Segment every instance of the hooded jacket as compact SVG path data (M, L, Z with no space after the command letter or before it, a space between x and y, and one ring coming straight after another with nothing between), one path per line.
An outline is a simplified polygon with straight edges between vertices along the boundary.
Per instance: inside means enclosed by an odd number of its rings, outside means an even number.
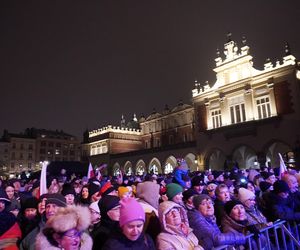
M187 250L198 249L196 250L204 249L198 244L198 240L194 234L192 229L189 226L186 214L186 212L183 207L171 201L165 201L160 204L159 209L159 215L162 231L157 238L157 249L165 250L172 249L183 249ZM182 223L188 228L187 232L185 233L177 226L173 226L166 223L166 214L173 208L178 208L182 219Z

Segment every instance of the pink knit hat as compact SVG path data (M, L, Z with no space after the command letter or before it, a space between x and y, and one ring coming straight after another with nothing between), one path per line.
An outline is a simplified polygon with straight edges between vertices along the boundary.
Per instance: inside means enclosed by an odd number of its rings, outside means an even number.
M121 207L120 208L120 217L119 221L120 227L132 221L139 220L143 220L141 221L145 222L145 214L144 210L140 204L133 198L129 197L130 198L126 197L120 200L120 202Z

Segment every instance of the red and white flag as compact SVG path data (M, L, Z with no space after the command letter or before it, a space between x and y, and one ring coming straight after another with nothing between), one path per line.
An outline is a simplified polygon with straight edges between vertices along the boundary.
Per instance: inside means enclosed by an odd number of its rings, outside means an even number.
M87 175L88 179L95 177L95 174L91 163L89 163L88 171Z
M278 153L280 161L279 175L279 179L281 179L283 175L287 173L287 168L285 164L281 154L279 153Z

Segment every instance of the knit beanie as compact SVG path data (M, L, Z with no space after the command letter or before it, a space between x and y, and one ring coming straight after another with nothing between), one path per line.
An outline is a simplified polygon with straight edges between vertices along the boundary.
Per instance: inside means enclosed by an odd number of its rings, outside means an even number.
M238 193L238 197L239 201L242 201L240 202L245 203L247 200L255 198L255 194L251 191L245 188L241 187L240 189L239 187Z
M274 191L274 193L278 194L282 192L289 192L290 190L289 186L288 185L285 181L281 180L277 180L273 185Z
M92 181L89 185L88 189L89 191L89 196L91 196L100 191L100 185L98 185L93 182Z
M73 194L75 197L75 191L73 187L71 186L73 185L68 184L64 184L61 192L62 195L65 196L69 194Z
M186 201L191 197L198 194L194 189L187 189L189 190L185 190L183 193L183 200Z
M198 194L200 195L195 195L193 198L193 204L196 209L198 209L199 205L201 204L203 200L207 200L205 199L211 200L211 197L205 194Z
M120 198L116 196L108 195L106 195L99 200L98 204L100 211L102 217L106 218L107 216L107 212L112 209L120 205L119 202L120 202Z
M30 197L26 199L22 205L22 207L24 210L28 208L33 208L37 209L38 207L38 199L34 197Z
M46 205L50 204L54 204L60 207L65 207L66 205L66 200L64 196L61 194L56 193L52 194L48 194L47 196Z
M133 198L126 198L128 197L124 198L120 201L121 208L120 206L120 218L119 222L120 226L121 227L126 224L133 221L138 220L145 222L145 214L144 210L140 204Z
M229 215L230 215L232 209L237 205L242 205L242 203L240 201L236 200L231 200L227 202L226 202L224 206L224 209L228 216Z
M265 181L261 181L259 184L259 186L262 192L264 192L268 190L272 185L271 183Z
M166 186L167 187L167 191L166 194L169 200L171 201L174 197L175 196L183 191L183 189L179 184L173 183L171 183Z
M127 187L121 186L118 188L118 196L121 198L125 193L129 192L129 189Z
M194 178L193 176L191 183L192 187L197 186L201 186L205 185L204 182L203 178L200 176L195 176Z

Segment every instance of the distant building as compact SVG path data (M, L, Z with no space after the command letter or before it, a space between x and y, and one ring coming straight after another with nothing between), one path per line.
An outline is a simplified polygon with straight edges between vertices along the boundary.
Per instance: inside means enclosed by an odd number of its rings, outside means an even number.
M0 142L0 161L3 171L12 175L19 174L24 171L30 171L39 170L41 165L40 163L44 161L80 161L80 143L77 138L62 131L55 131L31 128L32 129L26 129L24 133L16 134L5 131Z
M121 169L128 174L134 173L141 174L145 172L160 173L164 173L171 172L176 165L176 157L185 158L196 171L196 147L194 133L195 124L194 123L194 110L192 106L180 102L177 106L170 110L167 106L161 114L155 111L146 118L142 116L138 123L135 115L132 121L126 124L124 116L122 116L120 127L109 126L88 132L87 141L82 146L84 153L91 162L95 165L101 165L103 162L109 165L108 173L113 174L117 174ZM135 128L131 128L134 123Z
M240 49L230 37L228 41L224 46L224 57L217 51L216 66L214 70L216 74L216 80L211 86L207 83L203 86L196 82L193 92L193 101L195 109L197 129L197 152L200 159L199 163L202 168L222 169L237 164L242 168L256 167L267 164L274 167L279 166L278 152L285 153L288 161L292 162L300 140L300 77L299 67L287 44L285 48L285 53L282 59L273 64L268 58L262 71L254 68L248 46L244 38Z

